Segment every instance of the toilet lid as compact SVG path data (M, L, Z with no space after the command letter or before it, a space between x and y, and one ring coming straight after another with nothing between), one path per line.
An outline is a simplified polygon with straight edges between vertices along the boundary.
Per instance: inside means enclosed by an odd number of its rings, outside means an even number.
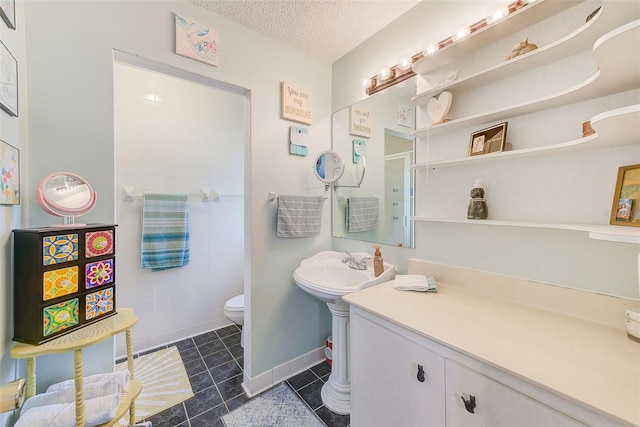
M241 294L228 300L225 305L227 308L232 309L243 309L244 307L244 294Z

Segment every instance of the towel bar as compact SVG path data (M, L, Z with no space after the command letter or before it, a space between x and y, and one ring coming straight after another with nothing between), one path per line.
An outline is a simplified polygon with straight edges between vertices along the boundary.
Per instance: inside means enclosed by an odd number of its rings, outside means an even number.
M278 194L274 192L270 191L268 194L268 200L271 202L277 200L278 196ZM323 196L322 194L323 199L328 199L328 195L324 194Z
M188 193L189 200L198 200L204 202L220 202L222 197L244 197L244 194L231 194L233 193L222 194L217 190L211 190L207 188L202 188L198 193ZM134 192L134 186L123 185L122 190L122 202L132 202L135 200L142 200L142 191L138 192Z

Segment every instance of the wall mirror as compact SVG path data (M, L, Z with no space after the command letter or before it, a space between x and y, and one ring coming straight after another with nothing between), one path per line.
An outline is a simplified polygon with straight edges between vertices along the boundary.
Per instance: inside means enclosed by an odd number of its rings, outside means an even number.
M410 167L413 162L414 144L412 133L415 129L415 109L410 100L416 93L415 77L400 84L384 90L357 103L334 113L332 119L332 148L345 159L343 176L334 188L332 204L332 235L336 237L414 248L413 227L413 175ZM359 186L355 185L362 173L363 163L359 159L366 156L366 178ZM353 226L359 220L358 215L368 218L374 218L377 212L377 221L372 219L363 227Z
M364 180L366 171L366 158L364 154L360 154L356 162L355 175L355 184L353 185L339 183L337 180L334 184L334 189L341 188L359 188Z
M60 227L85 225L75 223L75 218L89 212L95 205L97 198L97 194L86 180L75 174L67 172L55 172L44 177L36 191L36 201L45 212L54 216L63 217L63 223L54 225Z

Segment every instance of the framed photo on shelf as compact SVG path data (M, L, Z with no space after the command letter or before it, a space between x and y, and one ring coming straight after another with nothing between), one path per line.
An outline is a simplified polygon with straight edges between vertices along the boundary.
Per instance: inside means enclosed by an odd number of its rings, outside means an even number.
M471 134L469 150L469 156L474 156L486 154L494 152L499 152L504 151L505 147L508 122L503 122L503 123L489 127Z
M615 225L633 226L640 227L640 164L619 167L610 220L610 224Z
M16 205L20 204L20 189L19 150L16 148L0 140L0 204L11 205Z
M16 27L15 22L15 0L0 0L0 16L5 23L10 28L15 30Z
M17 72L17 61L3 43L0 40L0 107L6 111L11 115L17 117L18 115L18 95Z

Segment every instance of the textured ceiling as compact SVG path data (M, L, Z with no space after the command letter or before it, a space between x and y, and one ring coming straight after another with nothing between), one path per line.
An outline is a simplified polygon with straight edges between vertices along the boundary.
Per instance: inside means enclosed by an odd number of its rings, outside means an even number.
M265 36L281 41L297 49L333 63L382 28L420 2L420 0L235 0L189 0L193 3Z

